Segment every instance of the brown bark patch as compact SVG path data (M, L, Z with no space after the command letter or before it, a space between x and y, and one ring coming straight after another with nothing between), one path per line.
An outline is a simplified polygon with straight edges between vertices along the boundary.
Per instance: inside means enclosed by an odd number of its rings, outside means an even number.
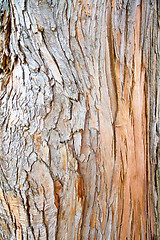
M82 202L84 194L83 191L83 182L82 177L79 177L78 182L78 201L80 198Z
M42 139L40 135L37 133L35 135L34 141L36 149L37 150L41 149L40 148L41 142L42 144Z
M58 209L60 205L60 199L62 195L62 189L63 191L62 186L62 185L60 181L58 180L57 179L54 183L54 190L55 202L54 202L57 208Z

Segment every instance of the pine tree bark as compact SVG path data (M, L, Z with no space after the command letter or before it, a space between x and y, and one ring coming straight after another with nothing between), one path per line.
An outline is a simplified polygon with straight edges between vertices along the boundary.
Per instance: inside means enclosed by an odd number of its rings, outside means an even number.
M160 201L159 118L160 38L160 10L159 1L117 0L110 1L88 0L7 0L0 0L1 13L0 26L0 88L1 108L0 153L0 239L60 239L64 240L81 239L158 239L160 235Z

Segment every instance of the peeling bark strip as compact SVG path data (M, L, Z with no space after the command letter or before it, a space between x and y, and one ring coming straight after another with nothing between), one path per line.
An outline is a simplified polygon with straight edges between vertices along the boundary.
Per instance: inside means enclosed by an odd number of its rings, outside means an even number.
M160 237L160 199L159 120L160 39L159 32L160 11L159 1L116 0L112 1L86 0L9 0L0 0L0 75L1 121L0 141L0 239L61 239L66 240L79 239L155 239Z

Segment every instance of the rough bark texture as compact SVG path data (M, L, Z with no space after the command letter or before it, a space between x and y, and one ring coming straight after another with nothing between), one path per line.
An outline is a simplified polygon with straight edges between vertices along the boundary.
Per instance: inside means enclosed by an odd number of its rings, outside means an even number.
M115 0L111 1L95 0L0 0L1 15L0 24L0 66L1 128L0 193L0 239L60 239L65 240L80 239L84 240L91 239L156 239L160 234L160 228L158 224L160 216L160 179L159 138L160 131L159 118L160 111L158 103L159 98L160 58L160 10L159 1Z

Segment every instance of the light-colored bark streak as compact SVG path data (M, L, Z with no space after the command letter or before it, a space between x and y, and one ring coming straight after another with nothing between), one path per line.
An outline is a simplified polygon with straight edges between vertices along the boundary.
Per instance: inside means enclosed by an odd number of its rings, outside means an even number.
M157 163L157 143L154 145L156 124L158 130L158 101L159 97L158 82L159 57L158 52L159 46L156 39L155 32L158 27L156 3L150 4L145 1L123 1L73 0L38 1L30 0L26 1L10 0L8 7L4 3L1 24L0 44L1 116L1 147L0 223L1 229L0 238L5 239L108 239L152 239L155 233L154 222L154 213L159 220L160 211L153 212L152 201L157 207L156 193L159 197L159 189L154 189L154 175L155 169L150 162L150 155L153 162ZM156 179L159 187L159 167L158 165ZM156 119L154 119L155 108L157 112Z

